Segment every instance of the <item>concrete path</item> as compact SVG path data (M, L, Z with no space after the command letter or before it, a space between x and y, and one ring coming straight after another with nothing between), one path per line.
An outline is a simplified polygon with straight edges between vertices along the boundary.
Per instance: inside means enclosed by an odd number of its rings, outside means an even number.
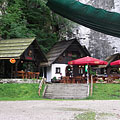
M96 114L102 113L103 114L108 116L103 116L95 119L98 120L120 120L120 100L111 100L107 101L95 100L96 101L90 100L83 100L69 101L57 101L45 100L42 100L38 101L0 101L0 120L75 120L75 116L76 116L79 114L81 114L88 111L96 112Z

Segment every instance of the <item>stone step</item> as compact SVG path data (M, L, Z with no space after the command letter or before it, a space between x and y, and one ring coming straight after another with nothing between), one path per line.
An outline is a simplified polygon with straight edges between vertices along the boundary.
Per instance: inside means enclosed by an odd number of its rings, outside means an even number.
M87 84L69 84L59 83L61 85L58 85L58 83L55 84L53 83L48 85L55 86L53 85L57 86L87 86Z
M50 88L50 87L47 89L52 90L56 90L54 89L59 90L61 89L61 91L64 90L62 91L67 90L74 90L74 91L78 89L78 90L82 90L88 88L86 87L82 88L84 87L80 88L75 87L77 88Z
M87 84L64 84L58 83L61 85L53 84L53 83L48 85L53 86L87 86Z
M65 86L53 87L50 86L49 88L54 89L54 88L58 89L62 88L67 89L69 88L72 89L76 88L75 89L77 88L82 89L83 88L87 88L87 86L83 86L77 87L73 86L75 87L71 86L67 86L63 87Z
M79 99L86 98L88 94L88 85L86 84L66 84L60 83L57 83L53 84L49 84L45 93L45 96L43 97L47 98L56 99L54 98L58 99L56 98L61 99Z
M46 91L46 93L53 94L60 94L58 95L63 94L76 94L74 95L78 94L76 95L80 94L84 94L88 92L86 91L81 92L77 92L71 91L73 92L67 91L69 92L63 91L65 92L58 92L60 91L56 92L57 91L53 92Z
M74 95L72 96L80 95L78 96L82 95L86 95L87 93L88 92L83 92L79 94L79 93L74 94L70 93L57 93L59 94L55 93L51 93L47 92L46 95Z
M55 96L51 95L47 95L46 98L64 98L62 97L66 98L64 97L69 98L79 98L88 97L86 95L76 96L71 96L73 95L68 96L64 95L58 96L60 95L53 95Z
M88 87L74 87L68 86L70 87L49 87L49 89L62 89L60 88L65 89L72 89L70 90L74 89L73 90L78 88L79 89L86 89Z
M44 98L57 99L83 99L87 97L88 96L84 95L82 96L47 96Z
M54 90L61 92L64 91L78 91L76 92L81 91L88 89L87 88L87 87L85 88L76 88L72 89L72 88L65 89L65 88L60 89L56 88L58 89L54 88L54 89L49 88L46 90L52 91L56 91ZM60 90L61 91L59 91L59 90Z

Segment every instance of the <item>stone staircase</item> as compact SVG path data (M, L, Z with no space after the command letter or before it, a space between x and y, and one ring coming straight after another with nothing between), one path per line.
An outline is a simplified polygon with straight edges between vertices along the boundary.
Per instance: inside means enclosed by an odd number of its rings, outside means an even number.
M72 84L56 83L51 83L53 84L48 84L44 93L44 98L55 99L83 99L87 97L88 97L88 85L86 84Z

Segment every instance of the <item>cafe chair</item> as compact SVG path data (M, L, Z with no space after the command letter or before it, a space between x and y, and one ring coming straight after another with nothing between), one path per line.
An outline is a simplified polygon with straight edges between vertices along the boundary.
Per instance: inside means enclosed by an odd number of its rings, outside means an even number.
M34 77L37 79L39 79L40 72L34 72Z
M24 71L20 70L22 71L17 71L17 77L21 77L23 80L25 77L25 71Z

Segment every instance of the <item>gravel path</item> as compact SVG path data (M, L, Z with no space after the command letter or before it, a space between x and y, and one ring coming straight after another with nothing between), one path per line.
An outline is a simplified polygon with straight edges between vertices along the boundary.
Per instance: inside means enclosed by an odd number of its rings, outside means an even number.
M0 101L0 120L74 120L75 116L77 115L85 112L88 111L96 112L97 114L101 113L105 115L103 116L100 117L102 118L96 118L96 120L120 120L120 101L118 100L111 100L107 101L103 100L90 100L70 101L55 101L45 100L41 100L39 101Z

